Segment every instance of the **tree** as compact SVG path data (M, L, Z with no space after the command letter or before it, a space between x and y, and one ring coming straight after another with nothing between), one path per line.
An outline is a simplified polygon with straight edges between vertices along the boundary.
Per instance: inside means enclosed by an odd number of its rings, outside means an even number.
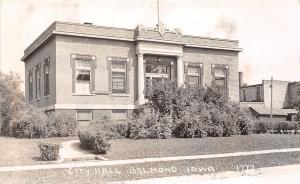
M11 121L15 118L18 118L19 114L19 112L23 109L25 105L24 100L24 96L20 88L21 80L20 76L17 73L11 72L9 74L5 74L1 72L0 73L0 125L1 129L0 133L3 135L10 135L11 133L10 125Z

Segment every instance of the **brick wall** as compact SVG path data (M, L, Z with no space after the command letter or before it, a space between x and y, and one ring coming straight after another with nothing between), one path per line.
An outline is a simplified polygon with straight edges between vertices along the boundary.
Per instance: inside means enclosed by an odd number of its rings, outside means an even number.
M264 99L263 94L263 90L262 85L254 85L252 86L242 87L241 90L241 101L250 102L256 102L263 101Z
M228 86L229 96L233 101L239 102L239 87L238 64L238 52L226 51L215 50L207 49L193 48L189 48L185 47L183 50L183 62L187 62L202 63L203 65L203 81L204 85L206 85L210 86L212 81L212 74L211 72L212 64L224 64L229 66Z
M137 99L134 87L135 75L136 72L135 67L137 58L136 57L135 45L133 42L117 41L98 39L83 38L64 36L57 36L57 40L56 47L57 51L56 55L57 59L57 70L56 74L57 82L57 86L56 90L57 94L57 104L90 104L117 105L134 105L135 100ZM108 57L124 57L130 59L131 67L129 74L130 95L121 97L111 96L111 94L97 94L94 96L76 96L72 95L72 69L70 65L70 58L71 54L83 54L96 56L97 67L95 70L95 91L104 92L108 92L110 83L108 79L109 73L107 66Z
M55 53L56 49L55 42L55 38L53 38L50 40L40 48L31 56L25 61L25 100L27 104L34 104L38 106L39 107L43 107L47 106L54 105L56 101L56 92L55 88L56 82L56 74L55 76L56 70L55 71L56 65L56 58ZM44 97L44 79L43 70L44 70L43 66L44 60L49 57L50 57L50 96L48 97ZM35 67L39 64L41 64L41 76L40 80L41 86L41 97L38 101L36 98L36 94L35 90L36 86L35 71ZM33 80L33 101L29 103L29 91L28 72L32 70Z

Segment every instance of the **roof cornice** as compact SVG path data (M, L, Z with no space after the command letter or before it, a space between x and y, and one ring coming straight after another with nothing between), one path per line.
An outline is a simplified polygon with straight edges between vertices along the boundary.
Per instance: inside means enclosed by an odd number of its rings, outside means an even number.
M48 28L25 49L24 54L25 55L21 58L23 62L33 53L40 47L45 43L52 37L56 35L69 36L103 39L124 41L133 42L143 41L163 43L183 45L185 47L189 47L211 49L233 51L237 52L241 52L242 48L238 48L238 41L234 40L222 39L198 36L184 35L179 31L167 31L162 35L157 28L151 29L137 26L137 29L131 29L111 27L97 26L88 24L84 24L65 22L56 21L51 24Z

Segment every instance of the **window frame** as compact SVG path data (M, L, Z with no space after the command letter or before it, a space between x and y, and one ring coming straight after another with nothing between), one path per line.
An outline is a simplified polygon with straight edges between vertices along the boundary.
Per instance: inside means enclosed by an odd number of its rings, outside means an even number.
M44 60L43 72L44 76L44 97L49 97L50 95L50 69L51 71L50 62L50 57L48 57L48 58ZM48 66L48 73L46 73L46 66Z
M107 64L109 76L108 85L110 94L113 96L117 96L119 95L124 96L129 96L129 79L130 65L130 61L128 58L116 57L108 57L108 64ZM119 92L118 90L114 91L113 81L114 76L112 75L115 73L124 73L124 92ZM124 68L113 68L114 61L115 62L116 62L124 64Z
M79 54L71 54L71 59L70 63L72 70L72 91L73 95L95 95L95 70L97 67L96 58L97 57L93 55ZM89 89L87 93L76 91L76 82L77 74L76 76L77 71L89 71L90 77L89 85ZM88 61L90 62L89 67L78 67L77 69L76 65L77 61L81 61L79 60Z
M32 102L33 100L33 72L31 69L28 73L28 84L29 82L28 89L28 98L29 102Z
M41 64L37 64L39 65L36 65L35 70L35 96L37 100L41 99Z
M189 62L185 62L184 64L185 80L186 84L190 85L190 86L193 87L203 87L203 64L201 63L195 63ZM198 84L196 86L192 86L192 85L189 84L189 79L190 75L192 77L198 77ZM199 73L189 73L189 67L193 67L197 68L198 72Z
M227 95L228 93L228 84L229 70L229 66L225 64L212 64L212 75L213 81L212 79L213 85L213 86L219 89L221 89L216 86L216 80L224 80L224 85L225 85L223 90ZM215 73L216 69L216 68L220 68L224 70L224 77L216 77Z

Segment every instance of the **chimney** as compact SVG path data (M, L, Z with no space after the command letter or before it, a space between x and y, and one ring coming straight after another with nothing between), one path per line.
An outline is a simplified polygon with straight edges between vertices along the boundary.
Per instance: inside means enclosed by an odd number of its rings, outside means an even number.
M93 25L93 23L89 22L85 22L82 24L87 25Z
M240 89L243 85L243 72L239 72L239 87Z

